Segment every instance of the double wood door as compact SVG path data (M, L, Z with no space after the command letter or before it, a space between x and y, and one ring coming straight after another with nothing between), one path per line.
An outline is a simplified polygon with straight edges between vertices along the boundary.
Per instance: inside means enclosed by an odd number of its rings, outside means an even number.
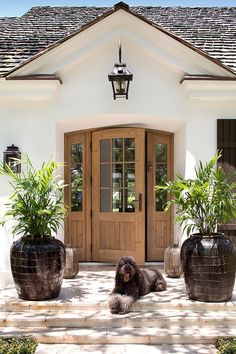
M65 203L68 207L68 215L65 230L65 243L79 249L80 261L116 262L121 256L130 255L142 264L146 261L163 261L164 250L172 241L172 212L163 212L163 206L167 199L167 194L156 191L155 186L172 178L172 134L153 132L138 128L118 128L87 132L70 133L65 135L65 180L68 185L65 195Z

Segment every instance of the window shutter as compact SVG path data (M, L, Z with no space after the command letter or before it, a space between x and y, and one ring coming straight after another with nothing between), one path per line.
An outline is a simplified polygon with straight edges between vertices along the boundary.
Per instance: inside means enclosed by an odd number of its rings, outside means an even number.
M221 166L226 172L235 171L236 169L236 119L217 119L217 149L222 152L222 156L218 161L218 166ZM230 238L236 246L236 220L232 220L231 222L227 224L222 226L222 230L226 235L230 236Z
M236 167L236 119L218 119L217 122L217 149L221 151L222 151L222 156L219 161L218 165L222 166L223 169L228 172L231 171L235 171Z

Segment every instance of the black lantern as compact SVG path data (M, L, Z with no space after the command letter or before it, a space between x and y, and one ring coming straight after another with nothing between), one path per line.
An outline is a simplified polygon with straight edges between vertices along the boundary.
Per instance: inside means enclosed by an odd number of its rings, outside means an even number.
M13 144L12 145L7 147L6 151L4 151L3 155L3 159L4 163L8 165L15 173L20 173L21 171L21 165L18 160L17 162L15 159L20 159L21 157L21 152L20 152L18 147Z
M110 81L111 81L113 92L113 97L114 99L119 98L124 98L128 99L128 93L130 80L131 82L133 78L133 74L130 73L125 64L121 62L121 43L119 40L119 63L114 65L114 68L111 74L108 75L109 82Z

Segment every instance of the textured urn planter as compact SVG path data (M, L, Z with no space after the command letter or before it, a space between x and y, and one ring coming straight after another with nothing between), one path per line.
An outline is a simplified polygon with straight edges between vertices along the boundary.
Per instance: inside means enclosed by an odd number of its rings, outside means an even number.
M156 187L172 195L166 205L165 210L168 210L172 205L176 205L175 216L175 222L179 223L186 235L190 237L182 243L181 254L181 258L186 286L187 294L190 299L207 302L216 302L229 301L232 295L235 279L236 256L233 245L229 239L219 232L221 225L226 224L231 220L235 218L236 212L236 172L228 173L216 164L221 159L221 154L218 150L214 157L208 162L204 164L200 161L195 168L195 179L187 179L178 174L176 180L167 182L164 186Z
M233 245L231 241L227 237L222 234L215 234L210 237L208 236L200 236L199 234L195 234L184 241L181 250L181 257L187 294L190 299L206 302L218 302L227 301L231 299L235 281L236 257Z
M65 256L65 249L62 242L53 238L40 238L36 239L24 238L16 241L12 244L10 254L11 268L13 277L18 295L21 299L28 300L48 300L56 297L59 295L63 279Z
M0 224L3 225L11 220L11 231L13 236L22 237L13 243L10 253L11 268L13 277L19 297L25 300L48 300L56 297L59 295L63 279L65 258L65 248L62 242L52 236L57 234L58 229L64 221L66 210L63 203L64 191L64 182L60 179L56 172L57 168L63 165L52 160L43 163L39 169L34 168L32 163L28 155L24 155L22 160L16 160L14 163L22 165L22 169L18 174L8 164L0 164L0 175L4 175L10 178L9 182L13 190L6 207L6 211Z

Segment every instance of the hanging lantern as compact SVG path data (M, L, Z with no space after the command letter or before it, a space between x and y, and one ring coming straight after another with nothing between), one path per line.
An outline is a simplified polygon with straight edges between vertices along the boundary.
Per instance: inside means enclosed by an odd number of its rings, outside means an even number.
M66 259L64 271L64 278L69 279L73 278L78 274L79 268L79 262L78 251L76 248L72 248L71 244L66 247Z
M181 264L180 253L181 248L177 245L179 244L173 244L166 248L164 255L164 269L167 275L172 278L179 278L182 274L183 272Z
M119 41L119 63L115 63L112 73L108 75L108 79L111 83L112 84L113 96L114 99L119 98L123 98L121 97L128 99L128 95L130 80L131 82L133 78L133 74L130 73L126 66L126 64L122 63L121 58L121 41Z
M21 163L18 161L16 161L17 158L19 160L21 157L21 152L20 152L18 147L13 144L11 146L7 146L6 152L5 150L3 153L3 158L4 164L6 164L16 173L20 173L21 171Z

